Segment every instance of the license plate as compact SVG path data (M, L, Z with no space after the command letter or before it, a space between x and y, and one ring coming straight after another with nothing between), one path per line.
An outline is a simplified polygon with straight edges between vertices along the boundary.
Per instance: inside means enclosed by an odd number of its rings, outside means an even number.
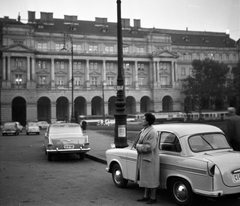
M240 173L236 174L233 174L232 179L233 179L233 183L240 183Z
M74 145L64 145L64 149L74 149Z

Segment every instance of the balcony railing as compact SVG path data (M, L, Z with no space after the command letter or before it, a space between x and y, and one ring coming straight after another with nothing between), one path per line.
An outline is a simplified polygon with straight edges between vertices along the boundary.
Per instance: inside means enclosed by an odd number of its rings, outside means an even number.
M11 88L16 89L25 89L26 88L26 84L11 84Z

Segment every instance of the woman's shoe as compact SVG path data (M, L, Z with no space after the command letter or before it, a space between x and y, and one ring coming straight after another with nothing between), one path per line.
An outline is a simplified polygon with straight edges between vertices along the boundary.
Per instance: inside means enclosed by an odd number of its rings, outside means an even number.
M144 197L140 199L137 199L138 203L139 202L149 201L151 199L149 197L145 198L147 197Z
M150 198L147 202L147 204L152 204L157 203L157 199L152 199Z

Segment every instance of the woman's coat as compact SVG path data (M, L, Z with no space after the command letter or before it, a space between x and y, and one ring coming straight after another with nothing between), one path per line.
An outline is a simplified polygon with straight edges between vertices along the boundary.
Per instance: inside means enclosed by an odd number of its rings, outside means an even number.
M137 163L137 167L136 182L138 182L139 186L142 187L151 188L155 188L159 186L160 169L159 154L158 142L159 142L157 131L151 126L149 126L141 132L139 140L139 142L136 148L138 152Z

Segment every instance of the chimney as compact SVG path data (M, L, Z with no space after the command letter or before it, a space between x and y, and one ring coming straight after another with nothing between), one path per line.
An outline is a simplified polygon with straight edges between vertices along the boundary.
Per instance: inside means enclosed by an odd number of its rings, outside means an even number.
M22 21L21 20L20 11L18 14L18 22Z
M139 19L134 19L134 28L138 28L137 29L141 28L141 20Z
M35 12L31 11L28 11L28 23L36 23L35 16Z

